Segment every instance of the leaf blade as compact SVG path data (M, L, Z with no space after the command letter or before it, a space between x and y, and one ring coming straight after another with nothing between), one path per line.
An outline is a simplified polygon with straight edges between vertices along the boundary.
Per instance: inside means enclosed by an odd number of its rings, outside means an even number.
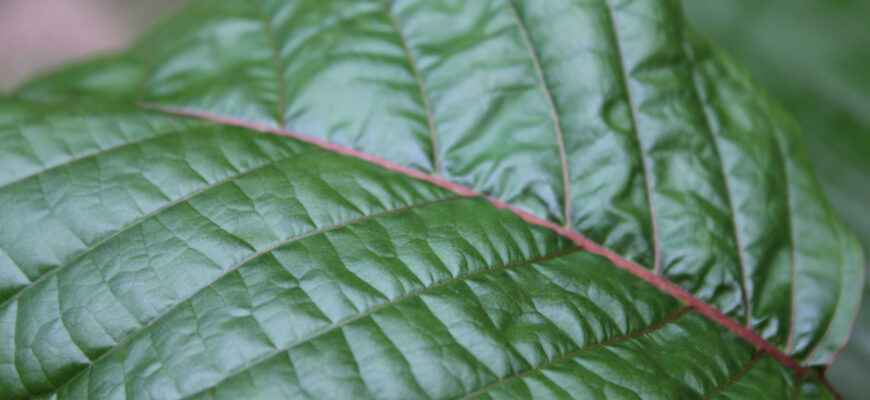
M355 202L369 197L360 191L345 199L342 192L355 184L335 178L344 173L381 188L383 204L396 202L394 190L380 184L398 185L401 200L415 187L419 200L433 201L453 190L463 195L487 195L496 204L585 245L694 306L802 374L813 374L793 360L812 366L826 363L844 338L846 322L856 309L856 291L846 278L854 268L857 253L849 235L822 198L792 124L739 69L683 29L673 2L479 2L456 5L413 2L341 2L291 4L265 1L202 3L157 30L122 60L150 58L151 67L140 92L149 107L287 135L377 164L368 166L339 157L312 154L296 172L324 167L340 184L317 184L308 176L292 175L301 196L335 200L332 206L309 204L293 218L306 219L312 211L362 215ZM75 342L72 332L87 324L68 324L72 306L90 294L60 300L61 277L83 270L87 254L55 269L38 270L35 286L13 294L0 310L17 315L19 299L31 308L46 307L32 322L13 322L3 336L22 350L8 349L3 360L26 371L27 390L63 389L56 381L112 347L169 306L165 298L149 309L109 290L101 293L127 321L107 324L124 327L98 345ZM177 205L167 197L150 224L148 211L140 210L144 242L162 230L186 232L193 244L201 234L227 244L221 251L203 242L172 254L142 255L162 266L157 277L173 276L172 266L195 259L199 269L166 285L179 293L197 292L211 286L200 281L239 257L228 253L257 252L280 230L247 204L227 206L240 195L226 192L227 200L196 208L212 197L183 198ZM601 36L585 36L588 46L565 60L557 58L575 37L544 34L558 15L567 21L590 20ZM48 332L69 335L64 357L47 350ZM187 231L161 213L186 207L191 214L177 219L197 224L201 231ZM84 199L59 197L39 212L88 205ZM190 392L193 376L174 383L169 375L162 379L177 392L159 392L168 397ZM788 241L751 231L748 220L767 233L791 225L796 232ZM746 207L756 198L769 200L776 209L772 218ZM114 236L102 242L92 234L70 248L119 243ZM22 257L13 251L0 265L9 272ZM738 165L765 166L751 171L763 176L738 175ZM616 153L618 162L605 161L607 174L596 171L596 163ZM458 23L449 40L444 40L444 20ZM824 276L839 256L843 268L837 276ZM42 198L64 186L39 184ZM33 296L54 299L58 312L53 312ZM443 163L443 178L426 175L439 161ZM737 106L725 103L736 91L747 98ZM589 93L559 89L560 85L597 89ZM292 146L312 149L291 139L274 138ZM46 370L41 361L67 358ZM10 271L11 293L22 288ZM81 280L99 278L96 265ZM174 355L165 351L153 361L163 363ZM225 149L211 149L202 154L207 160ZM82 85L67 82L58 95ZM209 143L185 131L191 143ZM590 69L595 73L579 77L573 71ZM136 217L109 224L117 229ZM229 136L257 135L240 129ZM180 155L182 164L200 156ZM130 168L130 161L120 161L116 169ZM33 85L45 96L48 84ZM793 290L791 275L805 292ZM216 186L239 184L232 177ZM792 301L782 301L783 294L795 292ZM103 178L81 175L92 184ZM719 328L698 330L716 336ZM437 127L441 149L433 145ZM45 247L53 252L62 245L50 243ZM404 177L385 172L382 167L403 173ZM683 393L679 382L668 389ZM270 172L283 161L263 167ZM118 96L130 94L122 84ZM751 146L732 145L746 139ZM278 193L257 189L271 197Z

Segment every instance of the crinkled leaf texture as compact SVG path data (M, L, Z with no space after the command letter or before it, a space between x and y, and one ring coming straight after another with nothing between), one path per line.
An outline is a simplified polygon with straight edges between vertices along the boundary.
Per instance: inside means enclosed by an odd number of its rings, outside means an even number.
M870 52L866 51L870 38L870 2L859 0L831 1L807 0L773 0L761 2L753 0L717 1L684 0L683 4L689 21L736 54L795 116L803 128L809 153L823 186L834 207L854 231L864 249L870 248L870 219L867 214L870 201L870 73ZM866 285L859 315L849 343L826 373L831 383L847 398L861 399L867 397L870 371L870 288ZM739 31L734 29L735 24L742 24Z
M727 58L686 31L674 2L662 0L393 0L223 0L200 2L158 28L128 52L63 70L34 82L0 105L0 382L3 398L354 398L823 398L835 396L819 374L846 340L858 305L862 274L860 249L822 196L793 123Z

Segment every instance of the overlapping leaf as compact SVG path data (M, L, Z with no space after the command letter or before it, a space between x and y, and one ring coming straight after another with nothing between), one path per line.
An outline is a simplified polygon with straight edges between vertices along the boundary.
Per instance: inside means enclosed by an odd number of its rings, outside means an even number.
M857 246L820 194L792 123L728 60L686 32L671 1L439 1L238 1L202 2L162 26L129 53L60 72L27 86L18 97L62 102L52 106L3 102L2 127L1 247L0 380L15 399L55 391L62 397L341 397L345 395L380 397L546 396L683 398L716 395L730 398L816 396L821 388L812 378L797 376L769 354L758 353L731 333L603 259L572 247L570 240L479 199L460 198L438 186L382 167L396 164L443 186L483 194L532 218L542 218L595 241L622 260L648 268L751 329L803 365L824 365L844 342L857 306L861 268ZM303 140L321 140L376 163L333 154ZM228 124L292 132L302 141L222 125ZM154 112L98 105L102 98L160 109Z

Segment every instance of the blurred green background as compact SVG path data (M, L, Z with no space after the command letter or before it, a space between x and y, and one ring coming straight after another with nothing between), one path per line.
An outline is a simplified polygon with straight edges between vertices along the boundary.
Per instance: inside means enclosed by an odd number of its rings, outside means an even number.
M858 235L865 249L870 249L870 101L870 0L682 0L689 24L743 62L766 88L786 106L803 126L807 145L817 172L833 204ZM184 0L0 0L0 93L9 91L28 78L74 60L96 53L122 48L152 23L188 2ZM828 372L828 378L848 399L870 398L870 297L865 296L852 340Z

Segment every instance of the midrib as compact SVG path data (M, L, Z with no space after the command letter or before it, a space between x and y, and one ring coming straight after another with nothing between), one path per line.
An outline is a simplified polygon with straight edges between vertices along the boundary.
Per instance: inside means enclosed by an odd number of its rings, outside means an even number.
M169 107L146 103L139 103L140 108L181 116L203 119L225 125L234 126L288 137L319 146L329 151L357 158L416 179L424 180L438 186L464 196L485 198L497 207L512 211L529 223L548 228L569 239L587 251L603 256L618 266L683 302L719 325L731 331L760 350L769 354L800 376L814 377L829 386L825 378L814 370L805 367L754 331L659 275L597 243L577 232L527 212L513 205L466 187L403 165L392 162L364 152L286 129L266 125L226 116L181 108Z

